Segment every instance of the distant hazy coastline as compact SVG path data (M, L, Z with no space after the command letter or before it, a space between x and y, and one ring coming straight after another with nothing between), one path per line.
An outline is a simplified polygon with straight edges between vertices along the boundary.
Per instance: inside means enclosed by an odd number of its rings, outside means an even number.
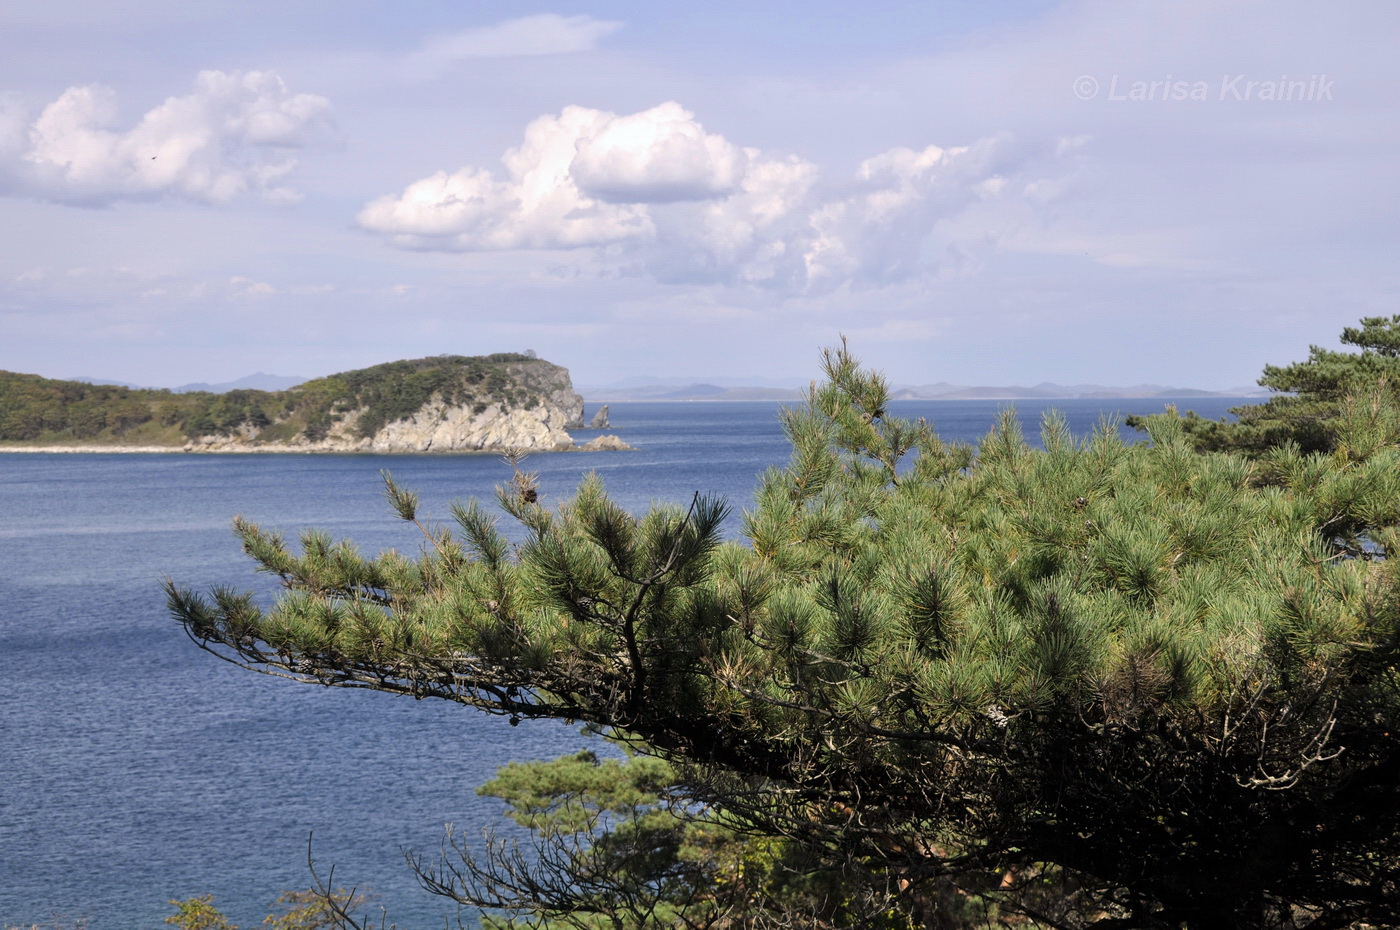
M1125 400L1155 399L1172 400L1230 397L1263 397L1271 393L1257 388L1240 387L1226 391L1216 391L1156 385L1108 386L1093 384L1063 385L1044 383L1029 387L1016 385L988 386L968 386L940 383L919 386L893 385L890 399L950 401L981 400L1006 401L1046 401L1080 399ZM751 401L802 402L807 396L807 389L764 385L719 384L704 382L678 384L664 383L581 386L577 389L589 403L703 401Z

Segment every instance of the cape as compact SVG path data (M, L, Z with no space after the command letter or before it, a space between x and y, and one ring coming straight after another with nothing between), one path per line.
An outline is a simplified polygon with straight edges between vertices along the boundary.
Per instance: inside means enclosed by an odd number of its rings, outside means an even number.
M526 354L501 353L473 357L448 355L392 362L315 379L283 391L174 392L65 381L0 371L0 451L373 452L377 453L571 450L577 447L567 430L583 426L583 399L573 388L566 368ZM606 448L627 447L619 441Z

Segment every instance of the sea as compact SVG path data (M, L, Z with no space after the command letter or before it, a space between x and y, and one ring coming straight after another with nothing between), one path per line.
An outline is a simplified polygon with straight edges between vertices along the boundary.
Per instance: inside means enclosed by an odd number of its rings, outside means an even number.
M270 581L254 573L229 529L234 514L294 536L309 527L355 540L366 553L392 548L415 553L424 543L417 529L394 518L382 494L381 470L420 494L422 515L446 521L450 500L476 497L489 504L511 470L495 455L324 455L52 454L0 454L0 927L159 928L175 900L206 894L239 927L258 926L281 890L309 887L308 859L335 884L369 892L400 929L442 927L456 909L419 889L403 857L408 850L435 856L448 823L470 839L501 818L502 804L473 791L506 762L551 758L589 747L592 741L563 723L509 721L451 703L305 685L241 670L196 647L165 611L160 582L167 577L197 589L226 584L270 594ZM586 473L596 471L615 500L635 513L662 501L686 505L695 492L722 494L734 507L724 533L738 540L758 474L788 458L777 404L766 402L611 403L612 428L636 451L534 454L521 467L538 473L545 505L566 500ZM1164 399L1073 399L1014 403L1031 442L1046 408L1060 408L1077 436L1085 436L1106 418L1161 411ZM1008 401L895 401L893 415L927 418L945 440L977 441ZM1180 398L1177 405L1215 419L1245 398ZM1144 438L1124 427L1128 442Z

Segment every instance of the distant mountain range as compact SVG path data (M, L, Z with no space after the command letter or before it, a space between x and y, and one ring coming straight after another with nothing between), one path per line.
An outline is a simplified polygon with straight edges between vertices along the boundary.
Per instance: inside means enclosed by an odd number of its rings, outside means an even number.
M1046 382L1031 386L964 386L941 382L927 385L895 387L892 393L895 399L1046 399L1069 398L1165 398L1264 396L1270 392L1256 387L1238 388L1227 391L1216 391L1151 384L1142 384L1124 387L1093 384L1062 385Z
M174 393L189 393L198 392L221 393L239 389L249 389L271 391L284 390L301 384L310 379L297 376L283 376L259 372L234 381L212 384L203 382L186 384L169 389ZM66 380L98 385L116 386L137 389L151 389L152 386L80 376L75 376Z
M738 384L726 386L711 382L679 383L639 383L627 386L610 385L577 388L590 402L690 400L750 400L797 401L805 395L802 390L789 387L774 387Z
M892 385L893 399L1008 399L1127 398L1261 397L1271 393L1256 386L1235 388L1227 391L1214 391L1149 384L1120 387L1091 384L1061 385L1045 382L1032 386L966 386L942 382L922 385ZM805 389L770 379L716 379L687 381L683 379L654 379L634 377L603 385L581 386L577 389L590 402L711 400L746 400L799 401L805 396Z

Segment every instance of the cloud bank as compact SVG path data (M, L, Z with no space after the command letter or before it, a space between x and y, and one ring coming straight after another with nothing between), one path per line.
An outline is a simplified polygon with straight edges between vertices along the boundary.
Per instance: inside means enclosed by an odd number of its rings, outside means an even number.
M277 74L269 71L232 72L204 71L197 76L192 93L170 98L141 117L131 129L119 129L119 102L114 90L100 85L72 86L34 116L15 96L0 99L0 193L89 206L103 206L119 201L174 197L220 204L251 193L276 202L298 199L296 192L281 183L297 164L295 152L327 131L330 102L319 95L291 93Z
M627 116L574 105L529 123L521 144L502 156L503 173L477 167L438 172L364 206L358 222L401 248L451 251L591 249L608 265L670 282L747 284L807 291L851 285L877 285L926 272L938 265L936 227L977 205L997 199L1042 200L1049 185L1042 172L1060 170L1063 147L1018 145L1006 137L987 138L963 147L894 148L861 162L852 179L824 184L816 164L794 155L778 155L738 145L707 129L679 103L669 102Z

